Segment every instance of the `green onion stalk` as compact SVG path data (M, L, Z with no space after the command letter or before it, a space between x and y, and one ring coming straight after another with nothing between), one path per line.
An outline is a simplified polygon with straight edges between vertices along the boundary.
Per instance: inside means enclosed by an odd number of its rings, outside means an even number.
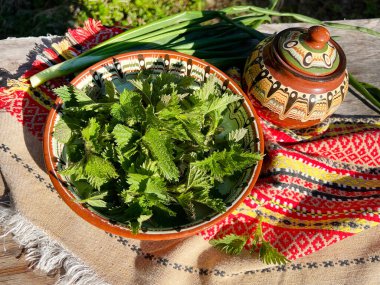
M220 68L233 65L242 66L257 43L267 36L256 29L264 22L270 22L272 16L281 17L290 17L297 21L314 25L320 25L332 28L357 31L369 34L376 37L380 37L380 33L371 29L338 23L333 23L294 13L283 13L275 10L278 0L272 0L268 9L255 6L233 6L217 11L187 11L155 21L140 27L133 28L105 41L76 57L50 67L30 77L31 86L36 87L49 80L78 72L106 58L130 51L150 49L172 50L199 57ZM379 89L356 80L350 74L350 84L378 109L380 106Z

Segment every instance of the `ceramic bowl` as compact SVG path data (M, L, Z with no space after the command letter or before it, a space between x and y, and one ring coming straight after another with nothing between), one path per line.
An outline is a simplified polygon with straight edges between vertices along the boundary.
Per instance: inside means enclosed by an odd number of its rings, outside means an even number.
M244 100L228 107L228 123L240 127L248 127L248 133L243 140L244 146L251 151L263 153L264 149L263 137L258 117L248 98L237 84L223 72L206 62L191 56L170 51L147 50L126 53L98 62L81 73L70 82L80 90L88 86L100 88L105 80L112 80L119 92L132 86L127 82L143 69L154 70L155 73L167 72L194 77L197 84L201 84L212 74L217 77L222 90L230 89L233 93L241 95ZM76 213L88 222L105 231L116 235L144 240L160 240L181 238L195 234L213 225L228 216L244 199L251 191L255 184L260 172L262 161L258 162L254 167L248 169L235 181L230 181L221 188L220 192L227 206L226 212L218 213L208 210L199 215L195 221L189 222L184 219L173 225L150 225L148 221L143 226L141 231L137 234L132 234L126 225L111 220L101 214L94 209L77 202L78 198L67 177L62 176L57 172L65 166L64 145L56 141L52 135L54 131L54 127L60 118L60 111L63 107L62 102L58 97L55 103L55 107L50 111L45 128L44 139L44 157L49 176L55 188L66 204Z

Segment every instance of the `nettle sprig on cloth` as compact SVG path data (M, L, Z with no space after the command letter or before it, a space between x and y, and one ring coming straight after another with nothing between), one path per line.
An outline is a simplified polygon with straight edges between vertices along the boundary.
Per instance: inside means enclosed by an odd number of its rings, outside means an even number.
M252 236L231 234L226 235L221 238L215 238L210 240L210 244L224 252L228 254L235 255L241 254L245 247L248 241L250 241L250 248L249 252L253 254L258 251L260 260L267 264L285 264L290 261L274 247L272 246L270 242L266 241L263 235L262 228L262 224L260 220Z

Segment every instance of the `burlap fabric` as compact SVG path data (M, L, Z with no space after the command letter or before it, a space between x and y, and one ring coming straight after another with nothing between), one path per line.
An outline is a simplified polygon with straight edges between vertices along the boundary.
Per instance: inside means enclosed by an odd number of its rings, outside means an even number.
M15 116L11 116L8 112L0 112L0 162L3 185L1 191L10 191L15 209L34 224L93 269L102 278L112 284L229 284L233 283L252 284L259 282L266 284L378 284L380 279L380 245L377 240L379 232L378 227L368 230L284 266L265 266L257 258L247 255L235 257L227 256L214 249L200 236L196 236L182 240L159 242L138 241L110 235L88 224L77 216L61 201L51 185L43 164L42 148L41 141L18 122ZM366 110L363 104L361 111Z

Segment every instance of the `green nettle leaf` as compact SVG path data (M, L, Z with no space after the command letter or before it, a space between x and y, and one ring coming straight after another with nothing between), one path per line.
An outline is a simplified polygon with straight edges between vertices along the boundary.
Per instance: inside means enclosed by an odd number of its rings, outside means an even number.
M90 119L88 124L87 127L82 130L82 136L86 142L90 142L95 138L97 137L100 131L100 125L97 121L97 119L93 117L93 118Z
M140 90L141 95L143 99L146 104L152 104L152 102L154 91L153 77L151 76L147 77L149 78L145 78L145 80L138 79L130 80L130 81L139 92Z
M193 191L193 200L197 202L205 205L210 208L219 213L222 213L226 211L226 206L222 199L218 198L211 198L209 195L209 189L205 188L207 189L198 189Z
M260 219L256 229L254 233L254 236L252 242L252 247L250 251L252 253L256 252L255 251L259 250L259 256L260 260L267 264L286 264L289 260L274 247L267 241L265 239L263 235L262 228L262 223Z
M165 123L167 123L168 124L163 124L163 128L168 134L171 138L180 141L191 141L191 139L186 130L183 124L177 121L170 121Z
M76 180L72 181L72 183L74 186L78 194L81 200L89 198L94 191L94 189L86 180L82 179L83 180Z
M220 121L221 122L223 118L222 114L219 110L215 110L207 114L206 119L207 120L208 120L209 129L206 136L207 136L207 140L213 140L213 137L215 133L220 125Z
M174 93L169 96L170 95L165 95L161 96L162 108L157 114L158 118L165 120L175 119L183 113L183 110L180 104L180 102L179 98L177 94Z
M267 264L276 264L280 265L285 264L290 261L267 241L264 239L261 226L261 220L256 228L252 242L252 248L249 252L254 253L259 248L259 256L260 260ZM248 240L248 236L243 235L229 234L222 238L218 239L213 239L209 241L211 245L224 252L228 254L232 254L236 255L241 253L245 245Z
M85 92L76 88L75 86L71 85L66 85L54 89L54 91L62 100L65 104L66 107L70 107L83 106L89 104L95 103Z
M166 212L171 216L175 216L176 212L167 207L173 199L168 193L166 187L165 182L162 178L158 177L151 177L147 175L136 173L128 173L127 181L130 185L129 189L122 192L122 196L126 204L135 203L136 199L138 199L140 207L146 209L143 211L149 210L150 213L152 207L156 207ZM144 220L138 220L140 225ZM149 218L152 215L148 214Z
M132 116L137 120L143 120L144 109L142 105L141 99L142 99L140 95L136 92L126 89L121 93L120 98L120 104L126 108L127 110L131 112L131 116Z
M116 119L121 122L123 122L128 115L128 114L122 106L118 103L114 103L111 107L111 111L110 112L112 116Z
M189 87L194 83L194 79L192 77L184 76L180 76L174 73L160 73L155 79L154 84L154 88L153 90L154 94L158 93L159 95L160 93L159 98L164 94L171 94L176 93L181 94L181 96L189 92L192 92Z
M105 94L108 98L112 100L113 99L118 95L116 90L115 86L112 81L108 80L105 80L104 83L104 90Z
M117 160L118 152L117 154L116 146L115 146L111 144L106 144L102 150L101 155L101 157L109 161L112 161Z
M136 79L130 79L129 81L137 90L142 91L143 91L143 87L144 81L138 78Z
M81 161L77 162L70 162L68 167L64 169L59 171L60 174L64 176L70 177L71 176L75 176L76 179L80 179L85 178L84 173L84 163L83 158Z
M234 234L230 234L218 239L211 239L209 243L218 249L228 254L235 255L237 255L241 253L248 239L246 236L241 236Z
M120 103L116 103L112 105L111 110L111 115L118 120L126 123L130 126L132 126L136 123L145 120L145 111L142 104L141 100L141 96L137 93L126 89L121 93L120 98Z
M250 251L252 253L253 253L258 250L259 252L259 256L260 260L267 264L284 264L289 261L289 260L267 241L265 240L262 229L262 222L260 219L259 222L255 231L254 234L252 241L252 247Z
M118 148L116 148L117 156L118 160L117 161L125 172L128 172L129 169L134 160L134 157L137 153L137 148L135 147L133 147L125 151Z
M79 137L79 134L73 134L71 138L68 143L65 144L65 149L67 154L68 160L68 161L73 162L77 162L83 159L84 155L85 148L83 140Z
M93 207L100 208L105 208L107 207L107 203L103 200L99 199L91 200L93 199L90 199L86 200L86 203Z
M186 188L189 189L193 188L197 189L201 188L202 189L209 189L211 188L213 184L207 172L195 167L190 167L190 168L188 176Z
M232 157L236 164L238 171L243 170L246 168L255 164L259 161L263 159L263 155L262 154L258 152L254 153L248 152L243 150L241 145L235 144L233 144L231 148Z
M133 173L129 172L127 176L127 182L130 186L129 190L132 191L140 191L141 185L141 183L145 181L145 185L149 177L148 175L141 174L137 173ZM146 186L142 187L145 188Z
M238 142L244 138L247 133L248 130L245 128L241 128L231 131L228 135L228 140L234 142Z
M280 265L285 264L290 261L283 255L274 247L268 242L264 240L261 244L259 251L259 256L262 261L267 264L276 264Z
M174 159L172 155L169 151L167 147L168 141L163 135L160 131L154 128L149 128L143 137L143 142L144 142L154 158L158 161L158 166L164 177L170 181L178 181L179 177L179 171L174 162Z
M170 216L174 217L178 214L177 213L169 208L170 207L162 203L157 201L154 206L155 207L165 212Z
M71 137L72 133L71 129L69 127L66 122L62 119L60 119L55 126L54 129L53 137L58 141L62 143L68 143Z
M193 166L205 171L210 172L212 177L218 181L222 181L223 177L227 175L231 175L233 174L235 170L232 165L231 158L227 153L225 149L224 151L220 152L215 152L210 156L201 161L199 161L192 163Z
M57 88L56 88L53 90L56 95L61 98L64 103L65 103L66 107L70 107L70 103L71 104L75 103L75 99L73 95L75 86L65 85Z
M137 221L139 224L139 228L140 228L143 222L149 220L152 216L153 214L151 210L147 210L142 213L144 214L140 214L138 218L137 217Z
M164 204L168 204L171 202L171 198L168 194L166 184L164 180L162 178L158 177L150 177L147 181L146 185L145 194L148 194L153 197L154 200L157 200Z
M146 119L144 126L146 128L153 127L157 128L161 128L163 124L161 120L159 120L154 111L154 107L151 105L149 105L145 110L145 121Z
M168 191L171 193L180 193L178 194L186 192L188 189L185 184L179 184L181 185L172 186L168 188Z
M146 221L151 218L153 214L151 210L149 209L145 199L145 197L138 197L134 198L133 203L129 204L128 208L125 209L121 218L121 221L128 224L130 226L132 233L137 234L143 222Z
M238 101L242 99L242 97L238 95L223 95L222 97L214 98L214 100L210 102L207 106L206 113L209 113L213 111L218 110L219 112L223 112L227 107L230 104L234 102Z
M99 193L99 192L94 195L82 200L78 201L78 202L82 203L86 203L93 207L101 208L105 208L107 207L107 203L104 200L105 196L107 196L107 192L103 192Z
M102 136L100 123L98 122L96 118L92 117L89 121L86 127L81 131L82 137L84 139L85 143L85 147L86 151L90 151L94 153L100 153L103 151L102 142Z
M112 179L118 177L116 170L112 163L106 160L99 156L91 154L88 158L84 170L89 182L94 188L99 189L102 185L106 183Z
M181 123L189 136L190 137L202 148L204 147L205 137L205 135L201 132L202 126L202 119L198 117L198 119L196 117L189 119L185 120L181 120Z
M187 216L190 220L195 220L196 218L195 208L193 202L193 193L189 191L187 192L181 193L181 194L177 196L177 200L184 210Z
M241 171L254 164L259 160L262 159L261 155L259 154L249 152L245 152L240 145L235 145L229 150L217 151L213 152L210 156L201 161L197 161L192 163L192 165L202 170L210 172L211 176L218 181L222 181L223 177L231 175L237 172Z
M85 121L89 120L88 119L88 114L84 113L82 113L78 107L66 107L60 111L63 113L61 119L65 121L65 122L72 131L77 130L84 126Z
M117 144L120 148L126 147L131 141L133 137L134 136L138 134L138 132L131 128L130 127L119 124L117 124L114 128L112 132L113 135Z
M154 176L155 174L158 178L159 176L157 175L158 171L157 161L152 160L148 158L142 163L141 168L139 173Z
M217 78L213 75L211 75L205 83L198 89L193 93L194 97L198 99L199 101L204 102L208 102L210 96L216 92L216 90Z

